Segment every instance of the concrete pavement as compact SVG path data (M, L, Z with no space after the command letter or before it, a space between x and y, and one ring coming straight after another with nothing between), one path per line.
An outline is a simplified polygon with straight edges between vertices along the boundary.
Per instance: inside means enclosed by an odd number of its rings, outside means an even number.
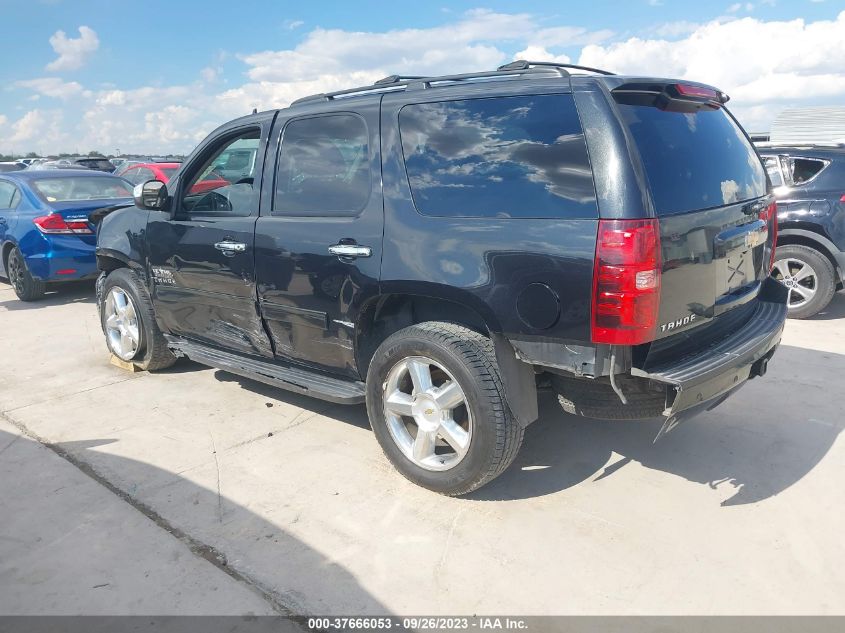
M659 423L591 422L563 414L550 397L543 400L540 420L529 428L518 460L503 476L468 499L447 499L413 486L392 470L371 434L363 407L342 407L302 397L187 362L159 374L130 374L110 366L89 286L66 290L38 304L21 304L0 281L0 412L32 437L54 444L74 463L90 470L108 486L99 492L145 509L194 543L188 552L219 552L237 579L214 567L228 581L213 594L195 577L195 593L159 608L200 612L213 602L219 612L242 613L261 606L242 601L240 590L266 604L298 613L729 614L845 614L845 493L845 449L840 381L845 369L845 297L840 292L827 312L811 321L789 321L785 339L764 380L753 380L732 399L652 445ZM0 597L13 588L21 610L40 613L40 595L62 589L8 573L0 563ZM13 503L27 507L26 478L4 465L1 503L13 488ZM46 550L25 560L61 574L69 562ZM145 610L162 598L152 593L146 603L114 602L115 608ZM33 500L32 510L17 529L50 515ZM0 562L18 554L17 543L0 540ZM141 538L139 552L160 550ZM97 602L79 602L80 613ZM0 613L10 607L0 598Z

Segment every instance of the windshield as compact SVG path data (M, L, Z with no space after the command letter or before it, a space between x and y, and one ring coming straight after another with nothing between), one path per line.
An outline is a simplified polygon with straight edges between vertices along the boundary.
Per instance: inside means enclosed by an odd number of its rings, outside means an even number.
M83 177L49 178L38 179L33 181L33 188L48 202L92 200L131 197L130 184L119 178L108 176L101 177Z
M650 105L635 105L619 104L618 108L635 141L644 166L654 200L657 216L722 206L763 196L767 193L766 176L760 159L740 128L723 108L703 109L693 112L667 111Z
M178 168L160 168L160 170L168 179L172 177L176 172Z

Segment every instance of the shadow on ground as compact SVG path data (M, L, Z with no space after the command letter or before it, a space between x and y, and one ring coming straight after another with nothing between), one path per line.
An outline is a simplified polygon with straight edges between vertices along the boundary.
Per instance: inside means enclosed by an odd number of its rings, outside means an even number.
M151 520L188 546L194 555L203 558L229 576L248 585L258 592L281 613L306 616L311 612L324 613L339 602L346 613L387 614L386 608L363 588L350 573L281 528L219 493L200 486L188 479L143 462L111 454L100 449L116 441L111 438L57 443L49 446L58 454L132 505ZM179 503L180 523L191 525L189 534L165 515L174 508L166 504L159 512L133 497L132 492L115 487L111 473L130 472L140 474L139 481L155 481L164 474L178 485L180 498L190 503ZM243 569L237 560L229 560L224 552L201 540L204 533L221 533L225 543L228 539L241 540L247 535L256 541L251 547L267 560L278 561L270 588L267 583L250 575L250 568ZM19 539L11 537L40 529L25 522L29 520L13 515L0 523L0 561L4 547L16 547ZM303 595L299 593L297 578L304 575L325 578L325 595ZM0 454L14 444L24 443L35 444L32 440L0 430ZM108 554L95 542L90 542L92 565L105 564L97 558ZM55 548L53 539L36 539L31 547ZM60 588L45 586L40 588L36 583L32 592L54 591ZM55 567L65 564L60 555L49 564ZM78 552L69 553L68 560L79 560ZM96 521L96 516L85 516L85 521ZM68 524L66 530L75 530L75 525ZM104 604L103 612L109 612L108 604ZM96 470L89 464L96 464Z
M682 425L654 445L653 441L663 420L630 421L626 422L590 420L563 413L551 393L541 394L540 419L527 429L523 446L513 465L500 477L469 497L481 500L516 500L552 494L589 480L609 477L630 462L635 461L650 469L660 470L712 488L726 487L734 492L722 505L731 506L755 503L776 495L801 479L824 457L845 425L845 421L823 422L814 419L814 411L795 407L794 394L790 389L772 388L771 378L777 376L777 367L790 367L824 363L835 364L840 372L845 366L845 356L781 345L773 369L766 378L751 381L725 404ZM221 371L215 371L216 380L235 382L270 403L282 401L360 428L369 428L365 407L330 404ZM745 411L749 390L765 388L758 409Z
M83 303L94 304L96 300L95 282L89 281L70 282L50 285L44 297L36 301L28 302L20 301L14 294L8 280L0 278L0 290L10 290L11 298L0 302L0 307L10 311L40 309L74 303Z
M823 458L845 426L845 421L836 412L826 420L817 420L813 408L796 406L795 390L806 389L805 401L812 404L814 389L795 385L791 388L781 388L782 379L776 383L779 368L805 367L809 364L829 364L833 374L845 368L845 356L781 345L772 370L765 378L753 380L721 406L682 425L655 444L653 440L662 424L661 420L619 422L590 420L562 413L550 393L546 394L541 403L541 419L527 429L524 444L512 467L504 475L476 493L474 499L518 499L554 493L590 479L598 480L610 476L632 461L712 488L727 487L735 493L721 503L725 507L759 502L776 495L803 478ZM828 406L828 411L836 411L836 406ZM756 398L750 390L758 390Z
M842 291L835 294L829 305L823 310L812 317L808 320L817 320L821 321L826 320L832 320L841 318L845 318L845 291Z

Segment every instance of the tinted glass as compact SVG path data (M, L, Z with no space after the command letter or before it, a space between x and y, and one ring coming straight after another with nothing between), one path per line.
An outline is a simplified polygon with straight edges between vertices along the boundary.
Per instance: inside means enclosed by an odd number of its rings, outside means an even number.
M176 172L178 168L160 168L160 170L168 179L172 177Z
M0 181L0 209L5 209L14 208L13 198L16 198L16 188L13 184L4 181Z
M108 199L131 197L132 193L126 181L121 178L108 176L100 177L77 177L36 179L32 183L33 188L48 202Z
M260 130L254 129L221 143L195 172L192 165L187 168L194 173L188 181L182 201L182 208L192 216L248 216L257 210L257 196L254 187L255 158L260 141ZM215 179L208 179L212 172L223 176Z
M583 133L571 94L493 98L407 105L400 112L400 130L406 167L415 204L420 213L436 216L527 218L534 217L592 218L597 216L594 186Z
M284 129L277 171L274 213L297 215L339 215L354 214L362 210L369 198L371 188L367 130L363 120L354 115L343 114L293 120Z
M618 108L636 143L645 169L658 215L662 215L721 206L766 195L767 186L764 169L753 147L739 128L723 108L703 109L692 112L682 112L663 110L651 105L625 105L619 104Z
M151 170L147 168L139 168L137 172L137 183L141 183L146 182L150 180L156 179L155 173Z
M815 159L799 158L790 158L789 162L791 169L793 182L797 185L808 181L815 177L827 165L824 161Z

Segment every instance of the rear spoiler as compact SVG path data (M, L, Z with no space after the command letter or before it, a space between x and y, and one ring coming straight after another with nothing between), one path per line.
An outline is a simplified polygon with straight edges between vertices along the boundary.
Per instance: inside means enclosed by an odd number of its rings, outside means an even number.
M719 108L730 99L728 95L715 88L701 84L680 82L676 83L652 82L633 82L621 85L613 89L611 93L617 102L629 105L647 105L666 110L679 111L692 111L704 108Z

